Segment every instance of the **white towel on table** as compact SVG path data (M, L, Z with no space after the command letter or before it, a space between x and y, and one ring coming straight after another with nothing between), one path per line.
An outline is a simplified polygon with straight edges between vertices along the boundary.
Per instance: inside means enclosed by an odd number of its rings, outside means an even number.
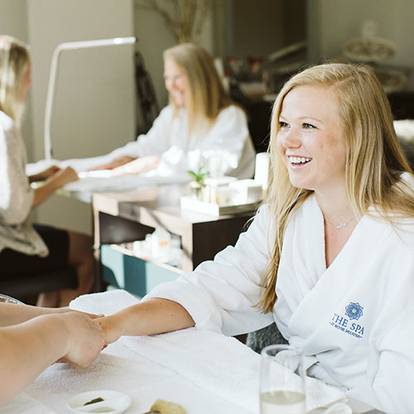
M57 414L56 412L51 410L43 404L27 395L26 393L22 392L10 402L4 406L0 407L0 412L3 414L13 413L14 414L21 414L25 413L36 414Z
M259 383L260 356L234 338L225 336L215 332L191 328L185 330L149 337L124 337L120 339L121 343L134 353L149 359L174 371L200 387L210 391L233 403L256 414L259 404L258 393ZM134 296L122 290L112 291L82 296L71 302L70 307L77 310L107 315L139 302ZM328 386L317 380L313 380L312 395L314 400L308 403L310 408L326 407L335 402L345 401L345 395L338 389Z

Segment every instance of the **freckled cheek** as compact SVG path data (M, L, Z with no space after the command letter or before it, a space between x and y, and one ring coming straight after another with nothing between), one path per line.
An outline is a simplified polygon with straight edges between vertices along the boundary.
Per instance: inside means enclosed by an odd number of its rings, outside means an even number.
M276 143L277 147L281 150L285 148L286 144L286 137L283 131L279 131L276 136Z
M283 137L281 133L279 133L276 137L276 147L279 154L284 155L286 150L284 143L284 141Z

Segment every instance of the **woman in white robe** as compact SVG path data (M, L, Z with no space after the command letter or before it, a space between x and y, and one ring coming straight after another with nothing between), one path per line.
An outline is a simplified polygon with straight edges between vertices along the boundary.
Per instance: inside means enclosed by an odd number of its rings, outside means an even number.
M96 168L101 169L113 169L115 175L146 172L154 169L158 175L187 175L187 170L197 170L202 167L214 175L229 175L241 178L251 178L253 174L255 153L248 130L246 116L242 109L232 103L221 83L212 58L205 49L187 42L164 51L164 79L170 102L162 111L147 134L141 135L135 141L115 150L109 155L110 161Z
M272 171L267 204L262 207L247 231L241 235L235 247L229 247L175 282L159 285L139 304L100 320L109 343L122 335L148 335L195 326L234 335L257 330L275 321L283 336L312 360L311 375L347 390L350 396L390 413L406 414L414 411L414 401L411 396L414 380L414 183L412 173L395 136L389 104L380 84L371 70L365 67L345 64L328 64L310 68L296 75L286 83L275 102L271 125L271 146Z
M28 46L13 37L1 35L0 40L0 270L0 277L4 280L46 274L53 275L70 266L76 273L78 284L77 289L64 289L42 293L39 297L38 304L44 306L67 306L71 300L80 295L90 292L94 284L96 263L93 255L91 238L87 235L46 225L32 224L30 215L32 210L43 203L58 190L65 185L78 179L76 172L71 167L61 168L53 166L35 175L27 176L25 171L26 163L26 151L21 131L21 123L26 100L31 86L31 62ZM31 187L31 182L43 182L36 190Z

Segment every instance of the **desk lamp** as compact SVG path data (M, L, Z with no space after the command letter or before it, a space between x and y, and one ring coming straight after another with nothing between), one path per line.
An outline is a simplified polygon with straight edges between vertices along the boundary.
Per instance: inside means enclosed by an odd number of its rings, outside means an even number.
M52 111L55 92L55 85L58 69L60 53L67 50L75 50L87 48L92 48L109 46L126 45L133 44L137 41L135 37L123 37L121 38L114 38L94 40L81 41L67 42L59 44L55 49L53 53L52 58L49 78L47 95L45 112L44 129L44 151L45 159L51 160L52 158L51 124Z

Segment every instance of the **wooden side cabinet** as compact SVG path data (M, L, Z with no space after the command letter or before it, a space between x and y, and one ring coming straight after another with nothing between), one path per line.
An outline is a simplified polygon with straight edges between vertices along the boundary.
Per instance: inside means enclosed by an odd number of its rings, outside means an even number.
M199 264L206 260L210 260L220 251L229 245L234 245L242 231L247 228L247 222L253 216L254 212L217 217L180 210L176 200L170 197L162 197L163 192L161 189L159 194L151 200L142 200L142 193L116 193L94 194L93 199L94 231L94 244L101 264L104 263L108 268L108 254L104 259L102 256L102 246L111 245L116 245L137 240L142 240L157 227L161 227L171 233L180 237L183 252L181 262L176 269L162 264L140 259L140 264L136 268L134 278L138 278L151 273L158 282L170 279L166 277L155 276L154 269L158 268L165 276L169 270L174 278L182 272L191 271ZM146 283L138 282L140 294L145 293L145 287L153 286L153 282L147 279ZM162 189L167 192L171 186ZM123 267L118 265L118 272ZM122 253L122 248L117 250ZM120 278L125 279L125 274ZM121 270L125 272L125 268Z

